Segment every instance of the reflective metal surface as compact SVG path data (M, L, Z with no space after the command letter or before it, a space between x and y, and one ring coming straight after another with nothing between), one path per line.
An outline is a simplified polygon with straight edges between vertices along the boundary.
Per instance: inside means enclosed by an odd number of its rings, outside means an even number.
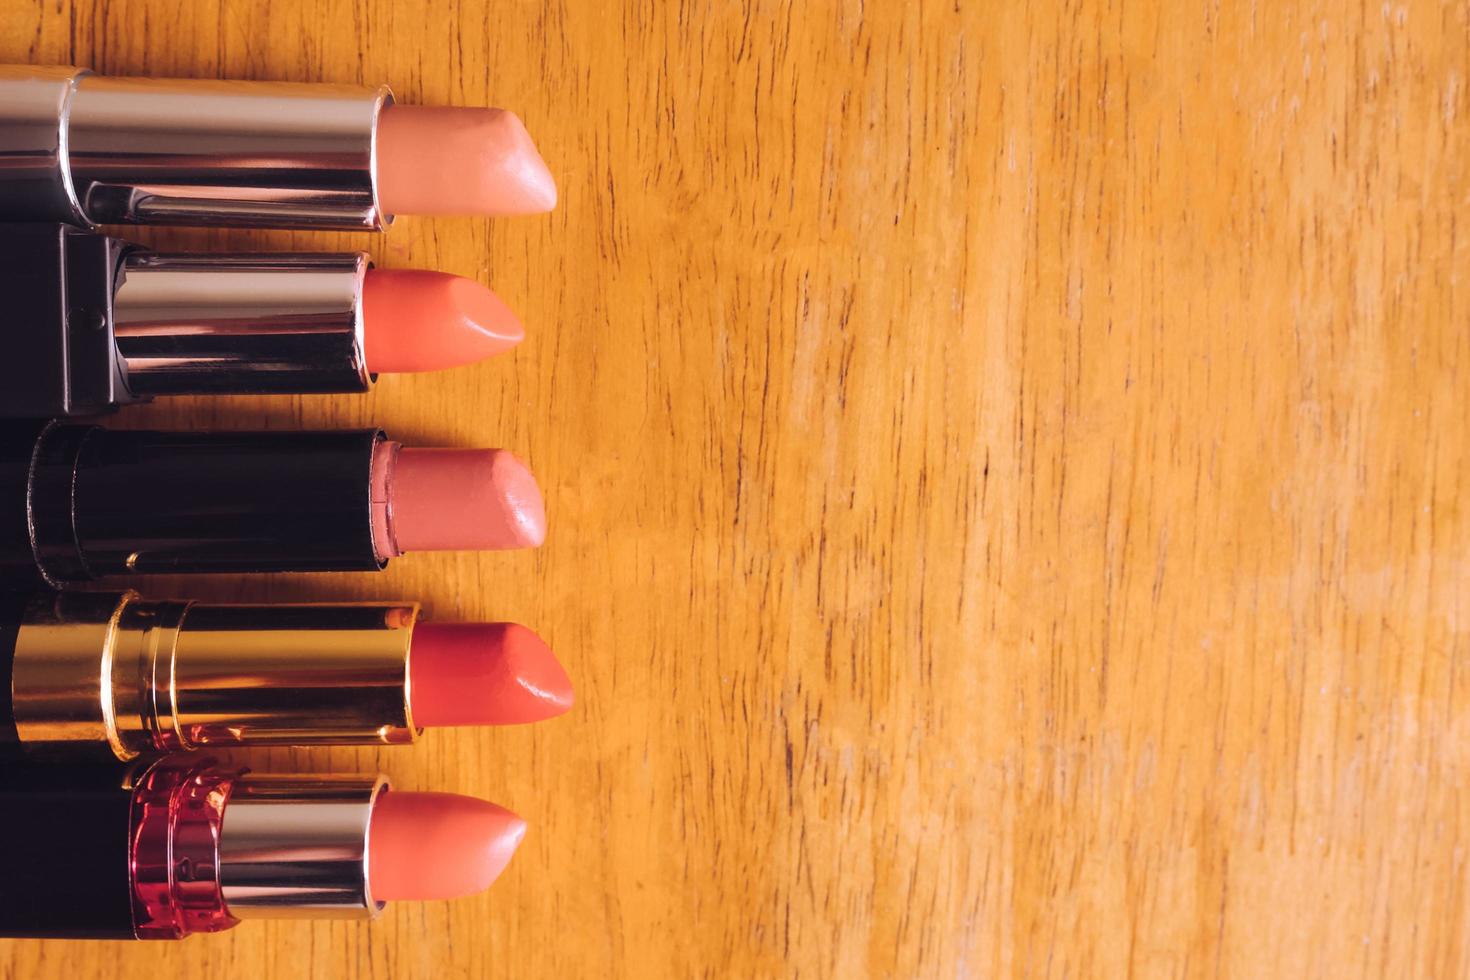
M209 759L179 759L164 761L148 768L134 786L131 819L131 868L134 928L138 938L181 938L192 933L221 931L236 924L225 904L219 879L219 845L221 822L232 784L241 771L215 768Z
M388 783L383 776L294 775L250 774L236 780L223 816L219 839L218 877L227 909L234 918L373 918L382 907L369 893L368 834L373 802Z
M41 755L134 757L143 752L229 746L359 744L406 744L417 736L409 710L409 654L416 604L372 604L231 606L142 600L132 593L64 593L32 601L17 632L12 687L16 728L23 745Z
M142 746L124 736L116 724L115 686L116 625L130 597L111 593L71 593L36 600L29 608L17 634L11 681L14 722L21 742L42 749L74 746L99 755L110 753L123 760L136 756ZM124 695L135 699L139 685L124 685ZM135 656L122 672L137 674Z
M369 261L366 253L284 254L157 254L139 251L126 256L113 300L114 330L129 389L138 396L202 393L326 393L366 391L371 383L364 356L361 292Z
M251 226L314 229L379 229L392 221L379 210L375 186L377 114L393 98L386 87L268 82L109 78L73 68L0 66L0 211L10 220L52 220L95 224L118 223Z
M76 224L86 222L74 192L67 163L67 121L71 99L85 71L69 67L0 66L0 213L8 220L50 220Z
M153 688L160 726L153 743L159 747L360 744L402 744L414 741L415 731L409 711L409 651L416 604L362 604L348 605L190 605L172 654L169 683Z
M387 88L292 83L111 78L89 75L82 80L73 99L69 125L71 176L86 217L96 223L218 224L304 228L377 229L384 225L375 196L376 120L381 107L392 100Z

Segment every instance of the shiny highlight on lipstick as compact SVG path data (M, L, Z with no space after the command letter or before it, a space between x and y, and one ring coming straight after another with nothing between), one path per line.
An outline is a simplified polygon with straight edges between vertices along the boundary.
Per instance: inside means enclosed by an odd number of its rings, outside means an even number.
M520 119L512 112L495 108L398 106L383 109L379 122L378 170L381 206L389 214L420 215L524 215L548 212L557 205L557 190L554 179Z

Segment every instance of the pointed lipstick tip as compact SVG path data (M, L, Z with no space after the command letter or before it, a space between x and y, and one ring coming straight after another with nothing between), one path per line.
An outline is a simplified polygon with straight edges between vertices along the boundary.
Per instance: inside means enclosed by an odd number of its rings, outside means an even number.
M371 270L365 276L362 292L363 343L366 366L371 373L403 373L441 370L475 363L514 348L524 337L524 328L515 313L491 290L472 279L430 270Z
M382 110L378 130L378 180L380 204L386 213L408 215L468 215L509 216L542 213L555 207L557 199L556 183L523 123L515 114L504 109L394 106Z
M504 845L507 851L507 863L524 840L528 829L528 823L522 818L507 810L506 813L509 817L504 834ZM497 870L496 877L501 873ZM503 871L504 865L499 869Z
M556 183L548 170L546 174L544 190L538 201L539 213L546 213L554 210L559 202L559 195Z
M415 626L410 647L410 709L415 725L428 728L441 727L523 724L547 720L567 712L574 701L571 680L546 643L532 630L514 623L422 623Z
M539 546L546 536L546 517L542 495L532 472L510 452L497 449L421 449L405 447L398 455L388 493L393 529L391 538L397 542L399 552L430 550L505 550Z
M525 836L527 823L513 812L487 801L457 794L386 791L378 797L370 820L368 867L371 894L376 901L447 899L471 895L485 890L500 876Z
M534 475L524 463L508 451L498 449L491 465L491 480L500 490L500 498L503 502L502 516L509 540L514 541L507 547L532 548L543 545L546 535L546 517L543 497Z
M557 184L522 120L514 113L507 110L494 110L501 113L499 121L506 131L506 142L515 148L514 152L507 155L504 165L505 169L516 171L512 182L521 188L518 214L527 215L551 212L555 209L559 198Z
M542 721L559 716L570 710L574 702L574 692L570 678L548 645L533 631L518 624L507 624L503 643L507 665L524 695L521 708L523 721Z

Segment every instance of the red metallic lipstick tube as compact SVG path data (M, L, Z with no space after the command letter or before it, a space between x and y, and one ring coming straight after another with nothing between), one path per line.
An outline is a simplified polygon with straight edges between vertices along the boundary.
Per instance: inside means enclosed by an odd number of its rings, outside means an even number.
M0 766L0 936L45 938L172 939L227 929L249 918L373 919L391 899L457 897L487 888L511 857L526 827L517 816L483 801L446 794L390 793L388 779L379 775L259 774L202 761L167 760L102 766ZM400 806L384 807L390 794Z
M563 713L572 704L571 684L550 650L531 631L513 624L420 624L417 603L294 604L245 605L149 600L126 593L0 594L0 760L94 762L201 748L338 745L392 745L413 743L426 727L515 724L542 720Z
M379 570L393 557L414 550L487 550L536 546L545 534L544 508L533 476L516 458L500 450L406 449L377 430L206 433L108 430L91 425L0 423L0 587L15 589L145 573L218 573Z

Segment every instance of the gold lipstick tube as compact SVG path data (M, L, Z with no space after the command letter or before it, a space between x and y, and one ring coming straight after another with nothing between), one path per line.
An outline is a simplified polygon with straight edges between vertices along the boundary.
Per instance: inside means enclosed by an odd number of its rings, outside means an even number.
M31 754L132 758L144 752L171 752L206 747L406 744L417 737L409 707L409 649L419 606L411 603L238 605L143 600L134 592L70 593L40 596L22 606L16 627L10 683L15 739Z

